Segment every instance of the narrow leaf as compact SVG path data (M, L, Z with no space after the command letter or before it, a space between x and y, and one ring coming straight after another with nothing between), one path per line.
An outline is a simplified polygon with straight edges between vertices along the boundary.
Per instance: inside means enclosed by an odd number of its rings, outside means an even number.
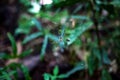
M90 18L86 16L76 15L72 15L71 18L75 19L86 20L90 20Z
M31 49L29 50L27 50L21 53L18 57L20 58L24 58L24 57L29 55L33 50Z
M23 72L25 76L25 80L31 80L31 78L29 74L28 68L23 65L20 66L22 67L20 67Z
M45 54L46 49L48 41L48 35L45 35L45 36L42 47L40 57L41 61L42 60Z
M28 36L24 39L23 44L25 44L30 41L37 38L42 35L44 35L40 32L36 32L38 33L34 33Z
M54 76L57 76L59 72L59 70L58 66L55 66L54 70L53 71Z
M60 39L56 36L52 34L48 34L48 37L52 40L56 42L60 41L58 40Z
M35 18L32 19L32 20L34 23L36 27L39 31L42 30L42 27L40 22Z
M9 33L7 34L12 46L13 53L13 57L16 57L17 55L17 48L15 40L13 36Z
M83 62L81 62L77 65L71 70L65 74L62 74L57 77L59 78L67 78L76 72L81 70L85 69L85 63Z
M11 55L4 53L0 53L0 59L11 59L13 57Z

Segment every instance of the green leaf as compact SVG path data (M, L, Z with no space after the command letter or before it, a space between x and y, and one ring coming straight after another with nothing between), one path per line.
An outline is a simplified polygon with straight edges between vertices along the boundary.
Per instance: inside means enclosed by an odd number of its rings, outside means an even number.
M70 39L70 41L66 43L69 45L71 45L81 34L91 27L93 23L90 21L88 22L87 22L81 25L73 30L68 38Z
M17 57L22 58L29 55L33 50L31 48L30 50L26 50L19 55L19 56Z
M28 34L32 31L31 30L34 26L34 22L32 21L32 17L29 16L25 14L22 14L20 17L19 22L19 26L16 30L15 33L16 35L21 34Z
M98 65L96 62L96 57L95 59L94 55L90 54L90 56L88 56L87 61L89 74L92 75L93 75L94 70L96 69L96 65Z
M108 54L104 49L103 51L103 62L106 64L110 64L111 62L108 56Z
M20 27L16 29L15 33L16 35L21 34L28 34L30 31L30 29L20 28Z
M23 72L25 76L25 80L31 80L31 78L29 74L28 68L23 65L20 66L20 67Z
M11 69L16 70L18 66L19 68L20 64L16 63L12 63L4 67L4 69L8 69L13 68Z
M0 53L0 59L11 59L13 57L11 55L4 53Z
M37 29L40 31L42 30L42 26L40 22L40 20L39 22L36 18L32 18L32 20Z
M68 15L68 14L67 10L63 10L65 11L59 11L61 12L57 11L54 15L49 11L41 11L39 15L40 15L40 17L50 21L57 24L60 23L61 19L67 19Z
M12 71L7 74L10 76L11 76L16 73L16 71Z
M1 76L0 74L0 80L4 80L4 76Z
M120 9L120 0L113 0L113 1L109 3L115 6L115 7L119 7Z
M30 5L31 4L29 0L20 0L20 3L24 4L27 8L28 5L29 7Z
M40 55L40 59L42 60L45 54L46 49L48 41L48 35L45 35L45 36L42 47Z
M7 72L3 72L2 74L4 75L4 79L7 80L12 80L8 74Z
M58 75L59 71L58 65L57 67L56 65L53 71L53 75L56 76Z
M52 34L48 34L48 36L49 38L57 43L58 43L59 39L58 37Z
M69 6L73 5L77 3L88 2L90 0L64 0L60 1L60 2L55 4L54 6L57 7L64 7L62 6L66 7L64 6Z
M50 76L51 78L50 74L46 73L43 73L45 74L42 76L44 76L44 80L50 80Z
M34 33L28 36L24 39L23 44L25 44L30 41L32 41L32 40L37 38L42 35L44 34L40 32L35 32L37 33Z
M110 75L107 70L103 69L102 71L102 75L101 80L112 80Z
M84 5L80 5L73 11L73 15L74 14L81 10L83 6Z
M13 56L14 57L18 56L17 55L17 48L15 40L13 36L9 33L7 34L12 46Z
M99 60L100 62L101 60L101 56L100 51L96 48L93 49L93 53Z
M78 63L72 70L71 70L65 74L62 74L57 77L59 78L67 78L76 72L81 70L85 69L85 63L83 62Z
M13 75L15 80L18 80L19 78L18 72L17 70L16 74Z
M86 16L76 15L72 15L71 18L75 19L86 20L90 20L90 18Z
M8 73L4 71L3 73L2 71L2 75L4 76L0 76L0 79L2 80L6 79L4 80L12 80L11 77L12 76L16 73L16 71L12 71Z

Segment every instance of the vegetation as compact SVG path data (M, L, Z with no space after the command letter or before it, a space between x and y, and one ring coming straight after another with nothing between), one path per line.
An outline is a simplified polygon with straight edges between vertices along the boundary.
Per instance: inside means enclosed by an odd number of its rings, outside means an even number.
M0 49L0 80L119 80L120 70L120 36L120 0L20 0L17 2L13 0L13 4L21 7L16 7L19 12L19 16L17 24L18 24L18 27L10 28L10 30L7 30L10 25L4 28L7 34L3 35L4 31L0 33L0 39L1 43ZM0 25L5 26L7 20L4 22L0 23ZM4 2L0 4L5 3L7 6L9 1ZM0 15L3 15L1 8L0 10ZM2 44L5 41L9 43ZM0 19L0 21L5 18L4 17ZM2 48L6 48L3 51ZM0 29L3 30L1 26ZM8 21L12 19L8 19ZM2 63L5 65L1 65ZM15 9L10 8L13 10Z

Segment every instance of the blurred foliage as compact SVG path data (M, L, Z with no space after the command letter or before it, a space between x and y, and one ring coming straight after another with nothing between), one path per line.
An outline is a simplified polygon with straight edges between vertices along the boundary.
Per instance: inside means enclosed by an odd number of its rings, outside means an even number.
M22 64L18 64L18 63L11 63L11 64L9 64L9 65L3 68L0 69L0 78L1 80L13 80L14 79L14 80L17 80L18 79L18 74L17 73L18 73L18 68L22 70L25 76L25 78L26 80L31 80L30 76L29 75L28 69L23 65ZM13 77L12 76L13 76ZM12 78L11 77L12 77Z
M58 75L59 71L58 65L57 67L56 65L53 71L53 75L52 75L48 73L44 73L44 80L54 80L68 78L69 77L76 72L81 70L85 69L85 65L84 62L81 62L77 63L77 64L73 69L68 72L67 73Z
M76 67L64 74L59 74L59 66L56 66L53 71L53 75L49 74L51 73L46 73L42 76L44 76L44 80L55 80L60 79L67 78L71 76L78 71L87 70L88 72L89 77L90 77L97 74L94 72L100 70L101 74L100 76L101 80L112 80L110 75L108 71L108 66L112 65L111 64L112 59L110 59L108 54L110 53L110 55L115 55L119 68L120 66L120 50L119 52L120 44L119 46L120 40L120 19L119 21L120 15L120 0L53 0L53 3L44 5L38 0L32 0L34 1L26 0L20 0L20 2L23 6L25 10L20 10L23 12L20 16L19 21L19 26L16 30L15 34L17 35L22 34L25 36L22 43L25 44L29 43L38 38L42 38L42 46L40 46L40 59L43 60L45 55L48 44L50 41L52 44L52 49L53 51L55 47L59 47L62 53L63 51L67 49L71 51L70 53L73 53L77 55L78 51L80 55L81 47L86 52L82 54L84 54L88 52L88 56L81 56L86 58L84 59L80 59L81 61L74 62L73 66L75 66ZM21 64L16 64L11 63L10 65L12 65L13 69L9 72L7 72L8 68L12 67L8 65L8 66L4 68L0 68L0 79L4 79L11 80L11 76L18 77L15 75L17 71L16 69L20 67L25 75L26 80L31 80L26 67ZM12 47L12 52L11 54L1 53L0 55L0 59L7 59L22 58L30 54L32 51L31 49L24 51L19 55L17 53L17 49L15 40L13 36L9 33L8 32L8 37L11 43ZM77 50L73 48L73 52L70 47L77 47ZM77 63L77 66L74 64ZM70 56L73 57L75 56Z
M8 32L8 37L11 43L12 47L12 53L11 54L3 53L0 54L0 59L9 59L22 58L28 55L33 51L31 50L26 50L21 53L20 54L20 55L17 54L18 50L17 52L17 45L13 36L9 33Z

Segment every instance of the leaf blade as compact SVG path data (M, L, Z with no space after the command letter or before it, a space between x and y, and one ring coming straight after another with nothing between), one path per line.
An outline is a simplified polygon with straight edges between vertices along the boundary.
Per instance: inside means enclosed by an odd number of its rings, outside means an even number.
M14 37L9 33L7 34L12 46L13 56L14 57L18 56L17 55L17 47Z
M44 35L40 32L35 32L37 33L34 33L28 36L24 39L23 44L25 44L36 38L37 38L42 35Z
M42 60L45 54L46 49L48 41L48 35L45 35L45 36L42 47L40 54L40 60Z
M79 27L74 30L69 36L68 39L69 37L70 41L66 43L69 45L71 45L79 36L89 28L91 27L93 23L90 21L87 22L83 24Z

